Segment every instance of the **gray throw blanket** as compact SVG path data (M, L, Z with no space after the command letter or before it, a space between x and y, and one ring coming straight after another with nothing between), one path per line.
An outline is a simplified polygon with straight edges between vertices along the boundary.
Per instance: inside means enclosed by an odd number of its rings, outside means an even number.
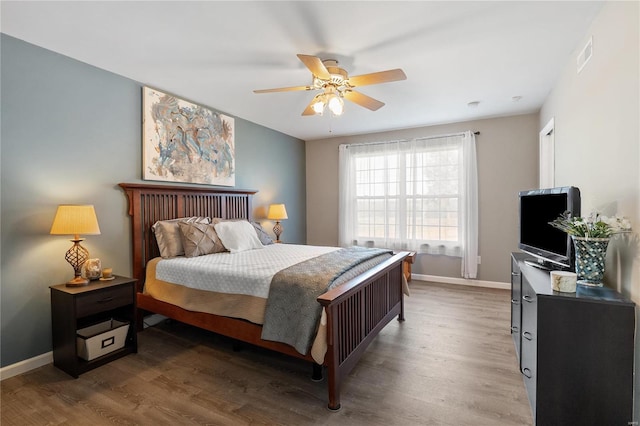
M299 353L306 355L317 331L317 327L322 313L321 305L316 301L317 297L329 290L340 275L363 262L386 253L392 253L389 250L357 247L351 247L331 252L308 260L279 271L272 279L268 296L261 339L286 343L294 347Z

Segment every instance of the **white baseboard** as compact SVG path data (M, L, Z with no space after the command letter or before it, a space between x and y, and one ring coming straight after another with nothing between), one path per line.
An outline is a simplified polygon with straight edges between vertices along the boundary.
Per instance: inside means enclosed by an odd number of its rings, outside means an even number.
M32 358L18 362L14 364L4 367L0 368L0 381L4 380L29 371L51 363L53 362L53 352L48 352Z
M460 285L465 285L474 287L493 288L509 290L511 289L511 284L509 283L498 282L469 279L439 276L416 274L412 274L412 278L417 280Z

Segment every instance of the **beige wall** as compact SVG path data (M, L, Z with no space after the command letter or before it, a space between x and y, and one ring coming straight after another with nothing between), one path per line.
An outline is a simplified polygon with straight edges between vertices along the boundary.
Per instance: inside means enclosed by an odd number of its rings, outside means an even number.
M609 215L618 213L631 219L634 234L613 242L607 253L605 280L608 286L616 288L636 303L640 303L640 159L640 57L639 2L608 2L594 21L589 31L567 62L566 68L543 106L540 116L540 128L553 116L555 120L556 185L573 184L581 189L583 215L595 210ZM593 57L579 75L576 71L576 55L593 35ZM640 374L636 371L635 382L635 420L640 419ZM636 335L636 370L640 367L640 335Z
M478 279L487 281L510 282L509 269L509 253L517 249L517 191L536 187L538 179L538 113L531 114L378 133L311 141L306 141L307 211L307 243L314 245L338 245L338 145L346 143L354 143L440 135L470 130L481 132L477 139L477 148L479 183L479 253L483 262L479 266ZM413 268L414 273L460 278L460 259L444 256L418 255Z
M556 185L577 185L581 190L583 215L595 210L610 215L617 213L631 218L635 231L640 230L640 135L639 119L640 115L639 23L637 2L612 2L605 5L577 50L581 50L589 37L593 36L593 57L579 75L576 71L575 58L578 52L574 52L570 58L564 72L543 106L540 116L540 128L553 117L555 122ZM612 255L607 270L618 274L608 274L610 283L632 297L636 302L640 302L640 266L635 246L636 256L619 244L607 253L613 255L619 250L622 257L630 261L621 265L618 272ZM635 268L631 262L635 256Z

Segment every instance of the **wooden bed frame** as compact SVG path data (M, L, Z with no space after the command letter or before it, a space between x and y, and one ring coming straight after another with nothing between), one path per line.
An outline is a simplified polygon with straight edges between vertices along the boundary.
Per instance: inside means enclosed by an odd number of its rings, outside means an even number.
M149 260L160 255L151 226L157 221L183 217L198 216L219 217L226 219L250 219L252 215L252 196L258 191L197 187L120 183L129 200L129 214L132 220L133 274L137 281L137 301L139 320L146 312L160 314L176 320L245 342L313 362L311 355L302 355L289 345L260 339L262 326L247 321L200 312L188 311L177 306L157 300L143 293L146 265ZM327 316L327 352L323 363L327 367L329 410L340 409L340 384L356 364L370 343L384 326L397 316L400 321L404 321L404 304L402 286L403 260L408 253L401 252L348 282L321 295L317 300L325 308ZM320 368L314 363L314 373Z

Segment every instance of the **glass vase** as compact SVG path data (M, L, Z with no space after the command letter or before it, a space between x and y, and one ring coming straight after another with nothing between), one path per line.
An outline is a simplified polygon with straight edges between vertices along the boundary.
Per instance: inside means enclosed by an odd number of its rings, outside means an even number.
M96 259L88 259L84 264L82 270L83 272L82 276L90 280L96 280L100 278L102 268L100 259L94 258Z
M602 287L605 268L605 261L609 238L598 238L580 237L572 236L575 250L575 268L578 280L577 283L582 285Z

